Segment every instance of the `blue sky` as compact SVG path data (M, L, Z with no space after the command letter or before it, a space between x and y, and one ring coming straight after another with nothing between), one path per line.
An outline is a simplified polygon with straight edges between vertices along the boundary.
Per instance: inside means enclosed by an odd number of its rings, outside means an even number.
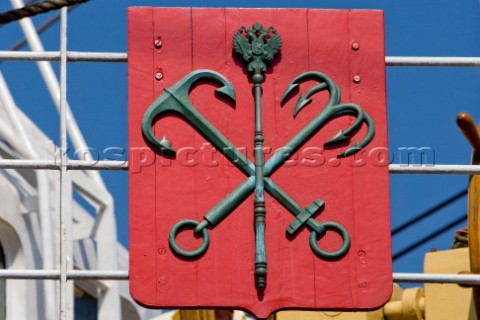
M386 50L387 56L480 56L480 3L476 0L452 1L440 0L324 1L300 0L294 1L237 1L199 0L161 1L127 0L105 1L95 0L79 6L69 14L68 49L76 51L96 51L125 52L127 47L126 11L128 6L276 7L378 9L385 10ZM468 164L471 148L456 127L455 116L462 111L470 112L475 121L480 120L480 72L479 68L453 67L387 67L387 83L389 147L398 163L399 147L427 147L433 149L436 164ZM68 65L68 100L89 146L97 150L113 147L127 148L127 65L123 63L79 63ZM468 176L412 175L391 175L391 219L393 228L418 215L467 187ZM58 143L58 116L34 62L3 62L0 66L17 103L52 139ZM465 214L467 205L465 196L415 226L393 237L393 253L398 252L415 241ZM101 172L115 200L119 240L128 246L128 185L127 172ZM394 272L421 272L423 267L423 255L432 248L449 249L453 240L453 233L461 223L394 262ZM0 50L7 50L23 37L17 22L0 28ZM59 27L57 23L41 35L46 50L59 50ZM51 17L54 13L38 17L33 20L37 26ZM1 1L0 12L10 9L9 1ZM58 63L52 63L58 71Z

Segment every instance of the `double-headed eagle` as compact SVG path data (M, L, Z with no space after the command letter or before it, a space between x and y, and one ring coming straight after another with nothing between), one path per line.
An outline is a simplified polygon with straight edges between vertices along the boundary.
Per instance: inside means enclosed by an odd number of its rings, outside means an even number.
M275 54L278 53L282 45L281 39L277 32L273 27L265 28L257 22L250 28L241 27L233 37L233 45L236 52L242 55L244 60L249 62L248 67L249 72L261 73L266 71L266 65L263 60L272 61Z

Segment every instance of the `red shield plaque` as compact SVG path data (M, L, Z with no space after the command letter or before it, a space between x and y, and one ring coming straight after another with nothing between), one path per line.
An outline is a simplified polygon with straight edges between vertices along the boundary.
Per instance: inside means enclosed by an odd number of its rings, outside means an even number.
M383 12L377 11L282 9L228 9L134 8L129 10L128 38L130 233L130 289L135 300L144 306L158 308L208 308L213 307L244 309L263 319L278 309L360 310L378 307L388 300L392 287L389 199ZM155 118L150 129L158 140L176 150L175 155L163 153L150 144L142 125L150 106L163 103L160 97L166 94L172 106L184 99L239 152L254 169L255 107L252 78L244 62L231 41L242 25L248 28L258 22L266 28L272 26L281 38L281 51L267 65L261 96L263 151L266 164L294 137L311 125L328 108L358 110L349 112L340 111L311 135L304 137L300 145L277 170L264 173L274 186L265 186L265 222L266 286L260 289L256 281L256 229L254 221L254 196L252 187L226 215L214 223L203 217L219 204L228 206L231 193L243 183L248 185L249 176L218 149L211 137L203 133L198 123L177 112L166 112ZM235 102L217 93L222 84L211 79L199 80L185 92L180 92L179 83L193 72L209 70L230 82L235 91ZM328 90L312 90L320 84L315 76L298 77L306 72L321 73L341 92L341 102L327 108L332 94ZM194 256L185 256L175 251L171 241L187 253L204 247L207 234L210 240L204 251ZM345 248L345 253L333 258L314 251L314 247L327 254ZM184 219L194 221L177 230L172 232ZM327 226L326 233L314 233L318 225ZM299 110L298 106L306 99L312 100ZM205 221L202 231L192 230ZM342 140L335 144L324 144L332 139ZM348 137L339 139L347 131Z

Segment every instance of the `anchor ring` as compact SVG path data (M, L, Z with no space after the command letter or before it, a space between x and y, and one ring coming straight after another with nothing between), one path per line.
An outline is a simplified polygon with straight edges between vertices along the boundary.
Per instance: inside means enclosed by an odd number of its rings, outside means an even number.
M334 252L327 252L323 250L319 247L317 242L322 235L319 234L315 231L311 231L309 243L312 250L317 256L326 260L336 260L341 258L346 255L350 247L350 239L349 235L347 231L344 227L337 223L333 222L325 222L321 224L324 230L330 230L335 232L339 234L342 238L343 243L342 247L338 250Z
M200 246L196 249L191 251L187 251L180 248L176 242L176 237L183 229L190 228L196 228L200 223L194 220L183 220L174 225L174 226L171 230L169 236L169 244L172 251L178 255L187 258L196 258L204 254L208 248L209 244L209 237L208 231L205 227L201 231L202 242Z

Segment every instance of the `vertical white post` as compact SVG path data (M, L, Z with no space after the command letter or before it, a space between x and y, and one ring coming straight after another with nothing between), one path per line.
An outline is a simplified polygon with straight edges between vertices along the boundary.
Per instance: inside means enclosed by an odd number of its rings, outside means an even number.
M71 258L68 253L69 240L71 231L70 227L72 218L71 211L68 205L70 196L68 184L69 180L67 174L67 160L65 152L61 152L60 187L60 299L59 304L60 308L59 313L61 320L67 320L68 313L67 310L69 303L66 298L70 296L68 291L67 282L67 272ZM60 46L60 136L60 144L61 150L66 150L67 146L67 129L66 106L66 99L67 59L67 9L65 6L61 11Z
M73 193L72 172L67 170L66 184L65 188L66 192L65 206L68 213L66 217L65 226L68 231L66 234L66 249L66 256L67 272L74 269L73 262L73 218L72 214L73 206ZM74 319L74 280L68 280L66 284L66 295L65 299L66 303L66 313L67 319Z

